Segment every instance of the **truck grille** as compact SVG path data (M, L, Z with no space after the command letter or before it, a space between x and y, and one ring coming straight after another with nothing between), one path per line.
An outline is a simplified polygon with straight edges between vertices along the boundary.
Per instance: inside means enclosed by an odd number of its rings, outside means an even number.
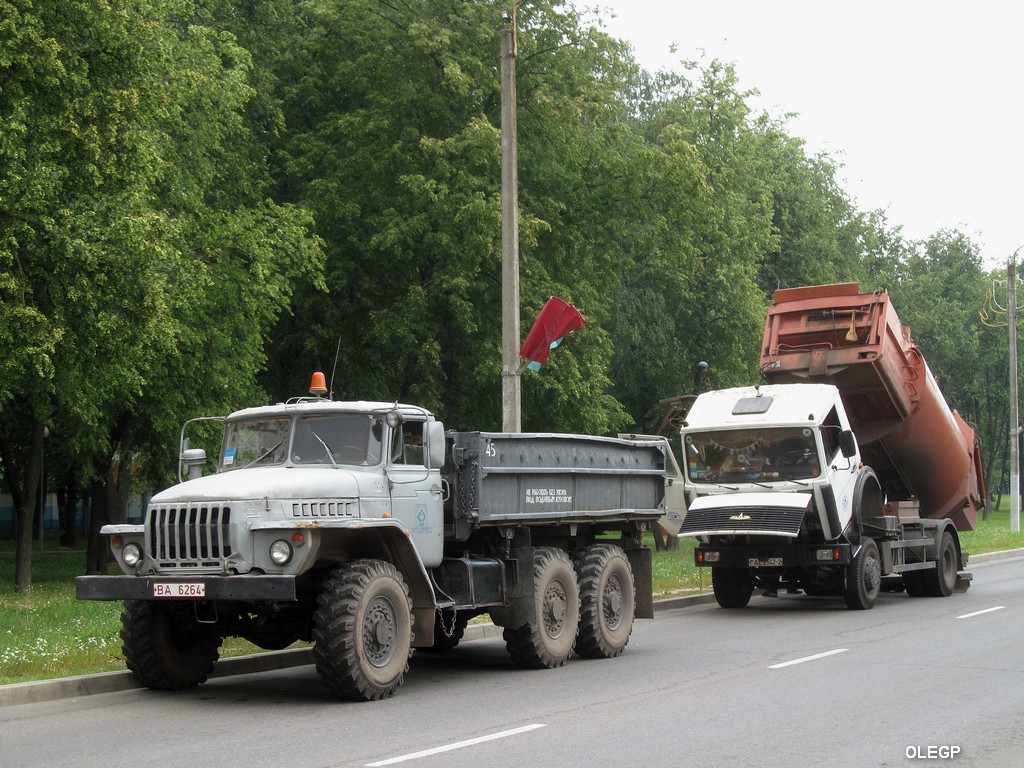
M219 568L232 553L229 530L230 508L216 505L198 506L182 507L150 507L147 517L147 533L149 556L161 568Z
M699 535L706 532L723 531L775 532L781 534L794 535L799 532L804 513L802 509L790 509L775 507L738 507L734 508L701 509L688 511L679 534Z

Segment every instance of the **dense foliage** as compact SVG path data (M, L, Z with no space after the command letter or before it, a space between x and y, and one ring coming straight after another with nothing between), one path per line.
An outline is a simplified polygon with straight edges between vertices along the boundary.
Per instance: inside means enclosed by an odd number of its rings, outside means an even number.
M501 254L499 33L506 4L491 0L324 0L0 0L0 455L24 542L30 537L45 440L46 474L68 509L83 492L91 495L93 528L122 514L128 488L162 486L172 473L181 420L299 394L313 369L329 371L336 397L414 401L432 409L452 428L500 428ZM977 321L988 284L976 247L959 232L941 231L923 243L906 242L880 212L860 212L838 182L836 161L811 155L777 118L753 113L730 65L680 63L678 71L647 73L592 18L552 0L533 0L518 7L518 116L522 317L525 328L551 294L575 302L588 321L523 387L523 429L599 433L656 429L663 412L658 399L694 390L694 364L708 361L714 386L754 382L764 312L776 287L857 280L867 289L888 288L956 408L982 428L992 467L1002 462L1006 433L1005 338ZM31 585L27 545L14 578L19 589ZM103 547L90 546L89 570L104 567Z

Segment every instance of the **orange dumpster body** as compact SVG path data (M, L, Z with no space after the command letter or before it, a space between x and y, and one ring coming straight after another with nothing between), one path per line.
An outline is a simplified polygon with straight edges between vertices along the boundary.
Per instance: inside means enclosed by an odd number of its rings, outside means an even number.
M910 329L902 324L886 292L861 293L855 283L778 290L768 313L761 353L761 372L770 383L825 383L837 386L866 463L876 472L890 509L905 517L914 508L922 518L950 518L958 530L974 530L985 496L979 441L975 432L945 400L919 348L911 339Z

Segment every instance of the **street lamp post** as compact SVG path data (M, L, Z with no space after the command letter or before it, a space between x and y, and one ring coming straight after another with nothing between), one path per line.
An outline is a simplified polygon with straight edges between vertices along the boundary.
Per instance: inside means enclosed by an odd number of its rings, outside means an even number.
M1016 262L1017 254L1023 246L1014 251L1007 269L1008 274L1007 287L1007 308L1009 339L1009 351L1010 363L1009 370L1011 418L1011 442L1010 479L1011 511L1010 526L1011 532L1020 532L1020 481L1018 437L1020 427L1018 405L1017 321L1016 278Z
M519 276L517 143L516 110L516 64L517 50L515 4L512 13L504 16L504 27L501 32L501 89L502 227L502 431L513 433L521 431L521 382L519 372L520 319L519 314L520 293Z

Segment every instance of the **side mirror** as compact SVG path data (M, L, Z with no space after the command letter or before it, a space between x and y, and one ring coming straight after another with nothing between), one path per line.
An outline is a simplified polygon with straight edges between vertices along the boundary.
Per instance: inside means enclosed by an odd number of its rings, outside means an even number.
M443 423L438 421L431 421L426 423L427 455L427 466L430 468L442 468L444 463L446 450L446 445L444 427Z
M840 449L843 456L848 459L853 457L857 451L857 446L855 437L853 432L849 430L845 430L840 433Z

